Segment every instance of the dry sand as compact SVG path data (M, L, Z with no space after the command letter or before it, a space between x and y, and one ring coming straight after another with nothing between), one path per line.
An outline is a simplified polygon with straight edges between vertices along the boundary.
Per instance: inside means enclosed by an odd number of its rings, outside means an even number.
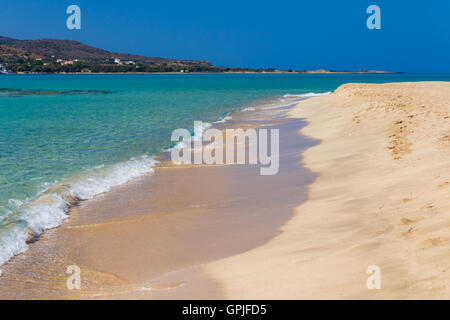
M301 131L305 135L322 140L320 144L306 151L304 161L307 167L321 175L309 188L309 200L297 207L295 216L282 229L282 233L264 245L239 255L210 263L203 268L209 277L219 282L226 299L311 299L315 298L336 299L381 299L450 298L450 82L418 82L383 84L346 84L337 89L333 95L303 100L291 112L291 116L306 118L310 124ZM381 269L381 290L367 290L367 267L375 264Z

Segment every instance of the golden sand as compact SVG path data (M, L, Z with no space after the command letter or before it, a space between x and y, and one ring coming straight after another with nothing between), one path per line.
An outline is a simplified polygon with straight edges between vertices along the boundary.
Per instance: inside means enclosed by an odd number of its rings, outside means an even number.
M291 116L306 118L310 124L301 131L311 137L322 140L320 144L306 151L304 161L307 167L321 175L309 188L309 200L297 207L295 216L282 229L282 233L263 246L239 255L211 263L204 268L209 276L219 282L227 299L310 299L314 298L337 299L381 299L450 298L450 82L419 82L415 83L370 84L345 84L329 96L313 98L300 102L292 112ZM366 272L369 265L378 265L381 271L381 290L368 290L366 283L369 276Z

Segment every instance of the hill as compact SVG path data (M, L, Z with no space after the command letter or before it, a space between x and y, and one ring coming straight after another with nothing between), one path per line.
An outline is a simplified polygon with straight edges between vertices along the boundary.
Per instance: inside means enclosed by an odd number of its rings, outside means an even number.
M35 40L21 40L0 36L0 74L5 73L106 73L142 73L165 72L203 72L248 73L380 73L380 71L367 70L349 71L311 70L293 70L281 71L273 68L257 69L237 67L221 67L213 66L208 60L186 60L143 56L134 54L120 53L109 51L72 40L39 39Z
M10 38L0 36L0 44L3 48L3 52L7 47L11 50L18 49L22 51L16 53L23 55L25 52L35 56L52 57L63 59L76 59L88 61L98 61L110 59L132 60L138 62L149 64L154 64L185 65L194 65L211 66L211 62L204 60L184 60L143 56L130 54L116 53L84 44L77 41L69 40L40 39L34 40L21 40ZM0 56L3 54L0 51Z

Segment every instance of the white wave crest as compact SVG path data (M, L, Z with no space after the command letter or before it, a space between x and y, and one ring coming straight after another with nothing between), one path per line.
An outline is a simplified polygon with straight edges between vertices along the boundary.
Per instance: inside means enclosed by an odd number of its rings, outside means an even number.
M230 116L225 116L224 118L218 121L214 122L215 123L225 123L227 121L232 120L232 117Z
M98 194L110 191L114 187L125 183L144 174L154 172L153 166L157 163L153 158L146 156L138 158L133 158L126 162L115 165L111 167L103 167L97 170L93 170L92 173L86 174L78 181L70 185L74 196L81 200L86 200L91 198Z
M113 187L121 185L133 179L148 173L154 172L154 167L157 161L150 157L146 156L137 158L133 158L125 162L110 166L99 166L92 170L85 172L73 180L69 180L48 189L40 193L32 200L20 205L16 212L9 217L3 220L0 226L0 265L4 264L12 257L25 251L28 249L28 242L40 235L46 230L57 227L62 224L63 220L67 218L70 207L80 200L85 200L90 199L99 194L110 191ZM19 205L21 201L11 200L10 203Z
M0 266L6 262L15 255L25 252L28 248L27 240L29 239L29 235L26 224L25 222L19 222L12 224L4 225L0 227Z
M314 93L312 92L304 94L286 94L282 97L289 98L305 98L309 97L322 96L329 95L333 92Z

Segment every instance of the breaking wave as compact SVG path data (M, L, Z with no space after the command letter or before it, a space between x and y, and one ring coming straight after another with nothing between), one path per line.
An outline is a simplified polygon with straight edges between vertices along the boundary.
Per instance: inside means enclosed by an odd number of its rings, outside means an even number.
M286 94L282 97L289 98L306 98L310 97L321 96L329 95L333 92L316 93L310 92L311 93L301 94Z
M0 230L0 266L6 262L14 256L28 250L28 243L35 240L46 230L57 227L68 217L69 208L81 200L88 200L99 194L110 191L113 187L121 185L133 179L154 171L153 167L158 162L149 156L136 157L125 162L108 166L101 166L83 173L78 176L62 182L41 192L34 198L28 201L20 201L12 198L9 202L17 207L15 211L1 221Z

